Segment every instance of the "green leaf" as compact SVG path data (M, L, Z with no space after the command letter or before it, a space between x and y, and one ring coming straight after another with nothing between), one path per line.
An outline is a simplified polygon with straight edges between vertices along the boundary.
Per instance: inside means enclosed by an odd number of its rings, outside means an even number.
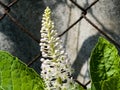
M93 83L92 82L91 89L89 90L96 90L96 89Z
M102 90L120 90L120 75L117 76L117 75L113 77L112 77L105 81L104 82L102 86Z
M44 90L44 84L42 79L33 69L29 68L17 58L8 53L4 51L0 51L0 90Z
M116 80L116 78L118 79L120 79L120 78L117 78L118 76L120 77L120 66L119 64L120 60L117 49L116 49L114 45L109 42L105 39L101 37L100 37L98 42L94 49L93 49L90 59L90 71L92 82L96 90L120 90L120 85L117 83L120 83L120 80ZM115 82L113 82L114 84L114 85L110 83L113 81ZM113 88L110 88L111 87Z

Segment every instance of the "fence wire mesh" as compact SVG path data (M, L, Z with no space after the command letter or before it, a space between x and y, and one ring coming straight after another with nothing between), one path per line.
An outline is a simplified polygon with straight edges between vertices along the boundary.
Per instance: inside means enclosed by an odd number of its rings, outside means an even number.
M70 0L71 3L81 11L82 11L82 13L80 17L72 24L65 30L63 30L65 31L58 36L61 37L66 33L70 31L72 27L73 28L78 22L82 21L82 19L85 19L87 22L88 23L91 25L99 32L109 40L115 45L119 48L120 48L120 44L113 39L107 35L107 33L102 30L89 19L86 15L87 15L87 11L93 7L91 6L93 6L98 2L100 1L98 0L96 0L92 2L89 6L86 7L88 8L84 8L77 3L73 0ZM15 18L10 14L11 8L11 7L17 3L18 2L19 2L18 0L15 0L11 1L7 6L4 2L0 1L0 5L3 11L4 12L0 13L0 21L4 19L6 16L10 18L8 19L10 19L12 23L13 21L15 25L19 28L21 28L19 29L28 35L28 36L36 42L39 43L39 40L37 39L36 38L32 33L28 30ZM35 62L41 57L41 53L38 53L33 59L32 61L31 59L27 65L30 66ZM85 89L86 87L90 82L89 80L86 84L79 83L81 82L76 80L79 84L81 84Z

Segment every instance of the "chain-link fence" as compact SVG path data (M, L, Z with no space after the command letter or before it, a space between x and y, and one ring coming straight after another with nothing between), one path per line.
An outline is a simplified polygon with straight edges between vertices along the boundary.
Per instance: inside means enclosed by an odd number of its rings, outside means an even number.
M82 11L82 13L80 17L72 24L65 30L63 30L65 31L58 36L61 37L66 33L70 31L71 29L72 28L78 23L82 21L83 19L87 21L87 23L88 23L99 32L109 40L115 45L119 48L120 48L120 44L117 42L112 38L105 32L103 31L105 30L101 30L95 23L94 25L94 22L87 17L87 14L88 10L92 8L95 4L99 2L99 0L97 0L93 1L90 5L85 8L84 8L77 3L75 2L77 1L71 0L70 1L71 3L81 11ZM15 18L11 13L10 15L11 10L11 6L12 7L18 2L19 2L18 0L14 0L7 4L7 5L1 0L0 3L0 9L1 7L0 16L0 21L4 21L4 18L7 16L8 17L10 22L14 22L14 25L20 29L21 31L25 33L32 39L36 42L39 43L39 39L36 38L35 35L33 35L30 31L25 28L26 27L22 25L17 19L18 18ZM34 63L41 57L41 53L36 54L38 55L33 56L33 60L28 60L30 61L26 63L29 63L26 65L30 66ZM90 82L89 80L86 84L82 84L78 81L76 82L80 83L85 89L86 87Z

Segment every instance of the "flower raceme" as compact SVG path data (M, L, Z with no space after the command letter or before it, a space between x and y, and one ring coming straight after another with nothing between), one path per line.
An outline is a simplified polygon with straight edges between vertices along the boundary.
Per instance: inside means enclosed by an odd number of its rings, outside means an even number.
M54 28L54 24L52 20L51 19L51 11L49 7L47 7L44 12L42 20L42 27L40 32L41 34L40 47L41 47L40 51L42 52L42 57L41 59L42 63L41 67L42 71L41 70L41 75L45 82L46 86L45 90L69 90L71 84L75 83L74 82L71 76L73 69L72 71L71 65L67 56L67 55L64 50L62 46L62 43L59 37L56 36L58 36L57 32Z

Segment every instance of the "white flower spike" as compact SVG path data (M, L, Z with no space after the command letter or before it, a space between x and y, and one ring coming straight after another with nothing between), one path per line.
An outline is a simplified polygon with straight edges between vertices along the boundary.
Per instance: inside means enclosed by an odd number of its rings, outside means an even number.
M64 50L62 46L61 47L61 42L59 37L56 36L58 35L56 30L54 30L54 24L51 19L51 11L49 7L47 7L44 12L42 20L42 27L40 32L41 34L41 38L40 43L42 55L43 58L41 58L42 63L41 68L42 68L41 75L45 82L46 86L45 90L69 90L70 87L74 82L71 77L71 74L73 70L72 71L71 65L67 56L67 55Z

